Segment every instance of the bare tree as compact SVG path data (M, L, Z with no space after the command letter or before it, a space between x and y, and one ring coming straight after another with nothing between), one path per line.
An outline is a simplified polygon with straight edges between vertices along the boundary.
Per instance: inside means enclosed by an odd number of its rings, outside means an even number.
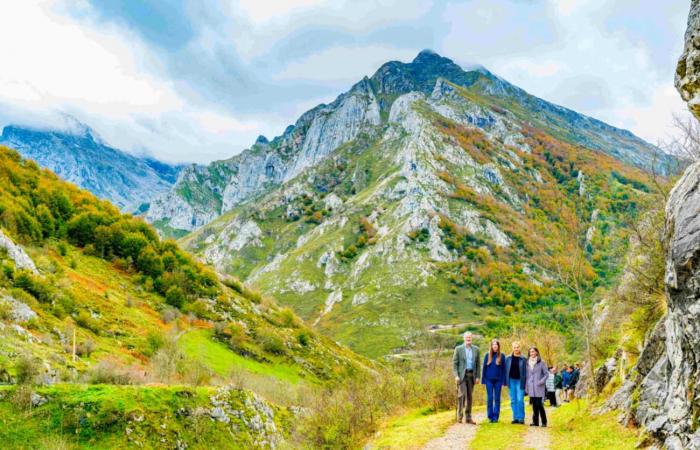
M660 146L668 152L680 158L692 162L700 160L700 122L694 117L689 115L683 116L674 113L673 118L673 124L678 132L669 142Z
M586 359L591 371L593 370L593 361L591 340L591 333L592 327L590 315L584 301L586 292L589 288L593 277L593 273L583 250L586 231L585 225L579 220L577 211L571 214L571 227L561 226L560 231L562 235L560 241L564 246L560 255L555 261L555 277L557 281L575 295L584 331Z

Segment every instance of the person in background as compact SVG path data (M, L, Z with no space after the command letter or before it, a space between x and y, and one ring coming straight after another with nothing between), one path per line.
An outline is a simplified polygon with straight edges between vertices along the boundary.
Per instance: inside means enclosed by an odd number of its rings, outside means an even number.
M579 380L579 370L575 366L571 365L569 368L570 377L567 390L567 397L568 401L575 399L575 389L577 384Z
M474 385L479 383L478 375L480 372L480 357L479 348L472 344L472 333L468 331L463 334L464 343L456 347L453 356L453 372L458 388L458 394L457 421L461 423L463 415L465 415L465 423L472 424L476 424L473 420L471 415L472 409L473 393Z
M512 343L512 354L506 358L505 372L506 376L506 384L509 390L512 414L513 417L512 424L524 424L525 415L524 404L524 399L526 376L526 357L522 355L520 342L516 341Z
M500 349L500 342L496 339L492 339L488 354L484 358L481 383L486 386L487 396L487 415L490 422L494 423L498 422L500 411L500 406L501 390L506 382L505 358Z
M545 394L545 385L548 375L547 367L542 360L536 347L531 347L528 352L529 356L526 366L526 393L530 398L530 402L533 412L533 419L530 426L538 426L547 427L547 419L543 401Z
M569 402L568 394L568 390L571 377L571 373L568 365L564 364L562 371L562 386L563 402Z
M562 402L562 387L563 383L562 372L564 371L555 371L555 378L554 382L555 386L555 399L557 406L560 406Z
M549 366L549 373L547 377L545 385L546 391L546 398L550 401L550 406L555 407L557 406L555 388L556 366Z

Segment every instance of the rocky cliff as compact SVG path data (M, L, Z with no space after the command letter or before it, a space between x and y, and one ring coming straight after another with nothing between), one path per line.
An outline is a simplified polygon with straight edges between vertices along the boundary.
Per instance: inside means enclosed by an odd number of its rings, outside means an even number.
M37 129L13 125L5 127L0 138L0 144L16 149L20 154L37 162L40 166L48 168L64 179L92 192L99 197L109 200L123 210L130 212L136 211L142 203L148 203L154 196L167 192L173 184L181 167L167 164L153 159L137 157L106 145L89 127L68 117L70 127L66 130Z
M371 140L391 125L391 111L396 100L408 93L430 97L451 85L469 89L474 104L492 103L510 112L512 118L538 129L546 129L553 135L571 144L584 146L613 156L629 164L648 169L654 162L657 149L628 132L535 97L480 67L465 70L449 59L425 49L410 63L392 61L381 66L371 78L364 78L330 104L322 104L305 113L281 135L270 141L261 136L250 149L230 159L216 162L204 167L193 166L185 170L173 188L152 202L146 218L158 226L190 231L198 228L240 204L292 180L350 142L359 139ZM493 117L481 117L472 113L469 124L482 128L490 127ZM664 171L668 162L663 157L656 170Z

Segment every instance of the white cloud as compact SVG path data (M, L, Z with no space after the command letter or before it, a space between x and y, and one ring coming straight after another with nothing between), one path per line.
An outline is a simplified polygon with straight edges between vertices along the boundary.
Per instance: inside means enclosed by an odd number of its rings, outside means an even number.
M239 0L238 5L247 16L253 21L257 23L262 23L274 18L278 18L311 6L317 6L326 2L323 0L286 0L282 1L272 0Z
M670 137L677 135L679 131L673 126L673 114L683 116L688 113L686 105L681 99L674 87L669 84L662 84L655 86L650 86L648 90L648 103L641 105L633 103L620 104L607 111L600 111L599 118L611 124L631 130L640 137L654 144L670 141Z
M116 147L135 152L148 151L165 160L205 162L234 154L249 145L263 126L258 121L241 119L189 102L177 92L170 81L157 76L150 50L135 36L122 28L102 23L98 27L75 21L58 13L62 5L55 2L18 2L0 16L0 52L3 56L3 68L0 72L0 99L3 109L0 119L2 125L12 122L34 126L62 126L61 112L69 113L95 129L105 141Z
M391 60L409 61L416 55L417 51L412 49L399 49L387 46L377 45L345 47L341 46L327 48L322 51L292 62L273 77L279 80L294 79L301 79L317 81L354 83L360 80L365 75L370 76L384 63Z
M562 63L558 61L549 59L549 60L534 61L533 59L519 57L521 58L508 59L501 67L504 72L513 73L518 73L522 74L521 77L545 77L560 76L568 72L567 67Z
M673 63L658 59L680 54L687 7L684 0L669 0L655 10L637 5L637 0L621 0L613 4L604 0L550 0L543 2L500 0L475 0L430 3L416 0L331 1L327 0L263 0L215 1L216 8L199 6L200 15L190 12L194 33L184 47L189 53L177 53L150 43L133 23L99 19L89 2L27 1L5 7L0 18L0 53L4 62L0 77L0 124L20 120L35 123L53 123L54 111L65 111L94 127L109 144L128 150L148 149L162 159L206 161L231 156L249 145L259 133L272 137L320 100L327 102L388 60L410 61L421 48L432 48L464 65L468 60L480 64L536 95L628 129L653 142L670 131L671 113L685 109L672 85ZM201 70L182 70L198 63L182 56L204 56ZM651 0L643 0L642 5L657 4ZM64 14L68 3L73 15ZM649 23L655 26L647 33Z
M65 102L87 106L110 105L109 110L127 111L135 108L156 109L181 107L181 101L162 80L156 80L144 73L134 55L139 52L131 39L126 41L113 30L103 29L98 32L81 27L53 13L51 4L31 2L17 2L0 16L0 52L3 56L3 69L0 73L0 97L50 107L62 106Z

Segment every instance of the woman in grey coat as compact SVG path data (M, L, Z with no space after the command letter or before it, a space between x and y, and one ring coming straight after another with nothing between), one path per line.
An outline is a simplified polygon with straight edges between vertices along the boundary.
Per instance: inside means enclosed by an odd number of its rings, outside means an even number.
M548 370L546 364L542 360L536 347L529 348L529 357L526 366L526 375L525 392L530 398L530 402L533 412L533 420L530 426L540 426L540 417L542 427L547 427L547 420L543 402L545 394L545 385L548 374Z

